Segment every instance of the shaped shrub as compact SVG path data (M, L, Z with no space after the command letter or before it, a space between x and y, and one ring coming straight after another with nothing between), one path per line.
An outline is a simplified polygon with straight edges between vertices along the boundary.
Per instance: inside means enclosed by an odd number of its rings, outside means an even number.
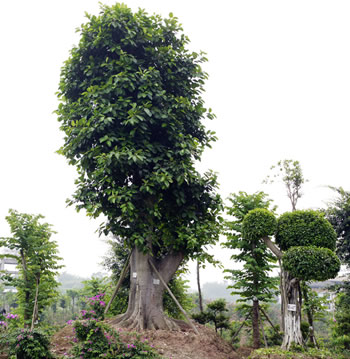
M277 224L276 218L275 218L274 214L266 209L258 208L257 209L251 210L244 218L242 225L243 236L248 239L260 239L266 236L274 234L276 230Z
M282 214L278 220L276 238L276 242L281 250L283 251L295 246L313 246L327 248L335 251L336 238L336 234L332 226L321 213L310 210L299 210L301 211L287 212Z
M284 269L291 273L293 277L307 281L311 280L324 281L336 277L340 269L340 261L334 252L327 248L320 248L313 246L307 247L292 247L283 255L283 265Z

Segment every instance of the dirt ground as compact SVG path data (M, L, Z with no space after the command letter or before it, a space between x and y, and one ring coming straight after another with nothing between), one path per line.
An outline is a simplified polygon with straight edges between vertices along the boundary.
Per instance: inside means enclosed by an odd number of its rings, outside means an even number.
M145 331L141 333L141 338L146 338L157 350L164 358L169 359L240 359L247 358L252 350L248 348L241 348L236 351L213 330L202 325L196 325L200 335L195 334L192 330L187 329L182 331L165 331L161 330L153 331ZM68 352L71 346L71 342L73 335L72 326L67 326L54 335L52 342L52 351L58 355L62 355ZM125 332L124 335L127 341L127 335ZM123 337L123 330L120 335Z

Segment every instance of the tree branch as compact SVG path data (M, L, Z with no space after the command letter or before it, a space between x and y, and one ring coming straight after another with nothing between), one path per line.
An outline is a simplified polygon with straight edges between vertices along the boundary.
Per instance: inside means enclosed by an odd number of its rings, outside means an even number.
M280 259L282 258L283 254L275 244L268 238L270 237L263 237L264 242L269 249L273 252L278 259Z
M176 252L172 250L161 260L159 262L158 269L165 281L168 283L175 273L184 258L184 254L181 252Z

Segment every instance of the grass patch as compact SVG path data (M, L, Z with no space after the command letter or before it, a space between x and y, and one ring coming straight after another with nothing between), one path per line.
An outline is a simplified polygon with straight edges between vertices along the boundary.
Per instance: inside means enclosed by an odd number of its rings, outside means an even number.
M260 349L256 350L250 355L248 359L348 359L349 357L342 354L332 352L326 349L317 349L313 348L303 349L296 351L291 351L283 350L279 348L269 348L267 349Z

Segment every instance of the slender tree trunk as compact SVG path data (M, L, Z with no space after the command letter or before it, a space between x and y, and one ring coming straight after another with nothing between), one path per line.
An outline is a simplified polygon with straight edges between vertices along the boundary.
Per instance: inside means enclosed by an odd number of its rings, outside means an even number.
M31 326L31 330L35 329L34 328L34 324L36 319L37 319L38 313L38 297L39 287L40 279L40 275L36 277L36 290L34 304L32 318Z
M284 336L282 345L282 349L289 349L292 343L299 345L303 345L303 341L301 331L301 303L300 299L301 297L299 281L295 278L292 278L288 272L283 270L282 274L283 276L284 297L283 298L285 311L284 318Z
M139 330L152 329L160 329L173 330L178 329L177 322L165 316L163 309L163 296L165 287L159 279L156 273L153 271L149 262L152 258L151 254L144 254L135 247L130 259L130 287L128 309L125 313L115 318L112 323L126 328ZM160 261L154 261L155 266L167 285L183 259L183 254L179 252L171 252Z
M25 326L29 326L27 322L30 320L30 313L27 308L29 307L30 299L30 284L28 279L28 275L27 264L23 251L21 250L20 252L22 265L23 271L24 281L25 285L23 291L24 291L25 299L25 306L23 314L24 324Z
M253 300L252 315L252 319L253 339L253 347L256 349L260 347L260 339L259 320L259 301L257 300Z
M307 308L306 312L308 320L309 326L309 339L311 343L313 343L314 346L318 348L318 346L314 332L313 314L312 314L311 310ZM308 294L307 285L305 282L302 286L302 295L304 299L304 303L307 303L309 299Z
M284 328L285 309L286 299L284 291L283 271L283 269L281 259L278 259L280 270L280 284L281 302L281 329L284 334L285 326Z
M197 285L198 289L199 303L199 309L202 314L203 311L203 304L201 288L200 279L200 263L197 259Z

